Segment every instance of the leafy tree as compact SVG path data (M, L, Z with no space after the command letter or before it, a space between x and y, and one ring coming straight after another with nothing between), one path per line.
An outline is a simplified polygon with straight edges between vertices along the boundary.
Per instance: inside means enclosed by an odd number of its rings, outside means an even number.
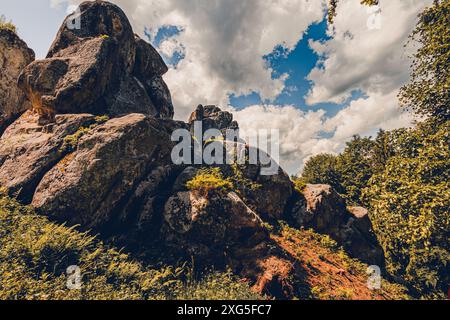
M317 184L326 184L330 185L334 188L339 192L343 191L342 187L340 183L340 175L337 166L337 156L330 154L320 154L313 157L305 164L302 175L301 179L304 183Z
M369 188L364 190L364 197L370 205L370 216L376 235L385 252L387 270L396 277L405 281L422 297L440 297L446 289L449 282L450 250L450 168L449 135L450 123L446 123L435 133L428 133L424 125L405 134L411 136L410 141L416 141L414 148L418 151L416 157L409 156L409 151L405 154L400 153L389 160L384 171L376 174L370 179ZM428 136L422 141L423 135Z
M402 106L407 109L412 111L421 117L430 117L440 123L444 122L450 119L450 2L447 0L441 1L435 0L433 6L426 9L419 15L419 22L411 37L411 41L420 47L413 56L411 81L401 89L399 96Z
M337 165L341 180L340 183L344 190L344 195L346 199L353 204L361 204L361 190L366 187L369 180L374 172L375 166L373 158L375 143L371 138L362 138L358 135L354 136L352 141L348 142L346 148L342 154L338 156L338 161Z

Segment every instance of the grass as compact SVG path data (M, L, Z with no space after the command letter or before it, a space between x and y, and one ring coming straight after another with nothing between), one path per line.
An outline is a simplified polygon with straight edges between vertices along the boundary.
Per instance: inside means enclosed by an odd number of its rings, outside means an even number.
M405 300L410 298L406 289L402 286L390 282L382 278L382 286L380 290L370 290L367 285L368 277L367 270L368 266L356 259L350 258L344 250L338 246L336 242L328 236L319 234L311 230L297 229L292 228L281 222L273 228L275 230L272 234L272 239L289 254L296 259L296 263L302 266L306 273L305 280L306 284L310 289L309 296L299 297L297 298L308 299L330 300L371 299Z
M1 15L0 18L0 30L9 30L15 33L17 33L17 29L15 25L10 21L7 21L5 16L3 15Z
M195 280L190 280L189 271L185 265L175 266L144 266L119 250L106 246L87 233L78 232L75 228L70 228L52 223L45 217L36 214L32 208L21 205L7 196L4 188L0 188L0 300L93 300L121 300L210 299L256 299L260 297L251 291L247 283L243 282L229 273L211 272ZM81 268L81 290L69 290L66 284L69 279L66 273L67 268L73 264Z

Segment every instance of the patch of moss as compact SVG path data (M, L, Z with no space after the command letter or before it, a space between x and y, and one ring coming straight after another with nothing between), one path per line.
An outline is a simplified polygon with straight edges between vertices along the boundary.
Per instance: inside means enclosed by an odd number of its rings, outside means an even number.
M63 140L63 144L59 151L62 153L69 153L75 151L76 148L81 138L87 134L93 129L98 126L107 122L110 118L106 115L101 115L103 116L96 116L93 123L90 126L86 127L82 127L77 130L74 134L66 136Z

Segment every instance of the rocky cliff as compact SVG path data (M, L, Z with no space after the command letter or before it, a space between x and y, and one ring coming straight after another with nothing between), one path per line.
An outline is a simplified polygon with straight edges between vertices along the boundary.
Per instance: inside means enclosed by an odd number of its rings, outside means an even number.
M195 256L202 263L220 268L227 266L250 281L258 292L282 298L295 297L297 289L292 286L291 279L301 279L302 275L290 253L271 236L267 225L284 219L299 227L313 228L332 237L348 250L351 255L370 263L383 264L382 252L371 232L370 222L366 215L347 210L344 200L328 186L308 186L302 194L296 191L288 175L280 168L277 174L270 176L261 175L261 165L220 166L221 178L233 181L231 190L212 189L205 193L187 186L206 166L175 165L171 158L172 147L171 134L176 129L190 130L194 121L201 121L204 127L222 130L239 128L231 114L213 106L198 106L187 123L172 120L173 108L169 90L162 77L168 69L155 49L149 44L135 35L127 18L120 8L108 2L98 1L81 3L81 29L70 30L63 24L45 59L33 61L33 54L14 34L5 42L0 32L0 56L5 66L0 85L9 85L0 98L2 113L8 120L27 110L4 131L0 140L0 185L11 195L57 222L78 225L83 229L99 233L102 239L120 245L146 259L157 251L166 253L165 259Z

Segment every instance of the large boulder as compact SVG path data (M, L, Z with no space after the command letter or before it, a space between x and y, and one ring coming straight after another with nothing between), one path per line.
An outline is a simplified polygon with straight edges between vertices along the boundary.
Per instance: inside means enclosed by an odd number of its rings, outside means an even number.
M55 113L102 113L99 100L103 96L110 85L111 73L113 69L116 43L107 38L93 38L61 50L51 58L36 61L25 68L19 79L19 85L27 94L32 103L34 109L41 115L42 124L53 122Z
M20 74L25 67L35 59L35 53L27 46L25 42L20 39L15 32L7 29L0 29L0 63L1 67L0 78L0 136L6 127L22 113L26 110L30 108L30 103L22 91L18 88L17 83Z
M29 203L39 182L46 173L49 170L66 155L64 144L67 137L76 133L80 128L87 127L95 123L95 117L87 114L65 115L57 115L55 125L45 127L37 125L37 115L28 110L17 120L7 128L0 140L0 185L7 188L10 194L16 196L25 203Z
M198 257L205 259L223 260L228 257L235 257L235 250L243 247L251 249L259 243L268 239L268 235L259 216L247 206L237 194L233 192L225 194L218 192L213 192L208 195L202 195L194 191L177 192L167 200L164 211L164 219L166 223L166 242L171 243L178 248Z
M221 131L225 137L227 129L235 130L239 129L238 123L235 121L233 121L233 116L230 112L222 111L219 107L212 105L206 105L208 106L199 105L195 111L191 115L188 122L191 126L191 130L193 130L195 122L202 122L203 133L204 132L210 129L217 129Z
M130 73L134 67L136 47L134 34L130 23L126 15L118 6L106 1L85 1L79 5L79 14L80 23L79 28L71 24L71 20L75 19L73 15L69 15L64 21L58 32L56 37L48 51L47 58L51 58L56 56L60 56L60 52L75 45L78 45L83 42L95 38L107 38L117 44L117 55L114 60L114 65L116 74Z
M377 265L384 268L384 254L373 232L371 223L368 217L367 210L359 207L346 208L346 202L330 185L307 185L304 189L302 195L297 195L297 200L291 209L290 217L298 227L312 228L317 232L329 235L341 245L354 257L359 259L364 262Z
M86 133L80 140L75 151L65 156L61 161L48 171L40 182L34 194L32 205L60 221L66 221L72 224L79 224L86 228L99 229L106 227L113 217L129 198L132 193L142 180L157 167L170 163L170 155L171 147L170 136L155 118L147 117L141 114L131 114L123 117L112 119Z
M49 51L46 59L34 62L25 69L20 77L19 84L30 100L34 109L39 112L41 124L54 122L54 115L64 113L90 113L100 115L105 114L114 117L132 113L140 113L162 118L173 118L173 107L170 93L161 76L168 70L163 60L152 46L134 35L131 25L123 11L115 5L105 1L86 1L79 6L81 23L80 29L70 25L72 16L67 17L60 29Z
M203 137L205 146L209 144L214 144L223 149L223 156L221 167L224 174L234 178L237 187L243 196L246 203L252 207L261 217L273 220L279 220L284 218L285 210L294 190L294 185L286 172L265 152L254 147L251 147L239 137L239 126L237 122L233 120L233 115L226 111L222 111L219 107L212 105L203 106L199 105L191 115L188 122L192 134L199 134L194 131L196 122L201 122L203 134L210 129L216 129L220 131L224 139L216 139L212 142L208 141L207 137ZM227 159L236 159L236 154L244 154L244 161L242 164L238 161L239 165L235 164L227 163ZM233 140L228 142L227 132L233 131ZM249 154L256 154L258 159L252 159ZM265 160L270 160L270 163L262 163L261 158ZM273 170L268 170L270 166ZM255 163L250 163L254 160Z

